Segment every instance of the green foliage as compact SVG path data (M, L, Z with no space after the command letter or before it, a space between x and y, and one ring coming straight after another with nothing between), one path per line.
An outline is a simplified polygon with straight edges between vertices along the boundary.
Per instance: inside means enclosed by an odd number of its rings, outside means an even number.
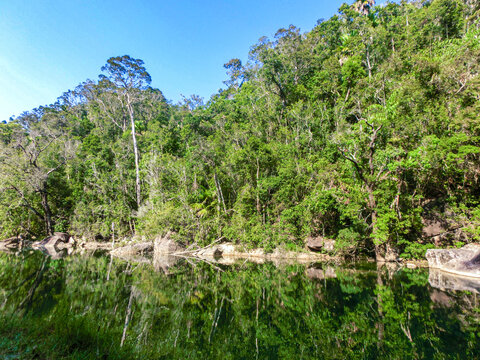
M337 240L335 244L336 250L340 252L344 252L349 249L354 248L360 244L362 236L357 232L350 228L341 229L338 233Z
M320 236L337 239L338 247L369 253L385 243L405 250L404 256L419 256L430 243L421 244L422 216L428 215L424 205L434 200L457 210L455 217L470 240L478 239L478 211L480 151L479 98L480 89L478 7L456 0L390 3L375 7L371 1L358 1L353 5L343 4L336 16L318 23L312 31L303 34L294 26L278 30L273 39L263 37L252 47L247 64L233 58L225 65L229 78L221 91L205 103L195 94L176 105L167 102L160 90L149 87L151 79L142 61L128 56L109 58L98 82L88 81L61 96L56 104L31 112L0 126L0 196L1 236L21 234L44 235L50 211L52 229L70 231L79 235L111 237L112 227L119 236L130 236L136 233L151 237L173 229L183 243L207 244L221 237L251 247L302 246L307 236ZM34 164L19 145L29 148L52 135L59 133ZM38 179L53 169L42 186L29 180L33 171Z
M405 247L401 256L404 258L423 259L425 258L425 254L428 249L432 249L436 247L435 246L434 244L423 244L416 242L407 242ZM402 243L399 244L402 245Z

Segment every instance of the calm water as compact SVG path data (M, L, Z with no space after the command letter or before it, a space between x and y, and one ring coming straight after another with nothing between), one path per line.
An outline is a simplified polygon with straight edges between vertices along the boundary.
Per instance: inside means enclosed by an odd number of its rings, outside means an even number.
M315 266L239 263L227 265L207 263L192 259L158 259L154 261L130 262L103 256L73 256L56 259L31 251L16 255L0 254L0 321L4 323L0 333L0 358L61 358L224 359L472 359L480 357L480 304L474 291L440 289L430 286L428 269L376 268L376 264L364 264L337 266L319 264Z

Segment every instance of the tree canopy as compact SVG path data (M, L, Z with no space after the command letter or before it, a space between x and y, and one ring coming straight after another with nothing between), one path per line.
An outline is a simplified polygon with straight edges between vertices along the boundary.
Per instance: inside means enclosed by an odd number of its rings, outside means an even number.
M339 249L354 247L357 252L381 252L391 245L407 256L418 256L438 240L423 233L431 218L449 228L462 230L444 239L443 246L479 240L480 208L480 120L480 33L479 10L477 2L453 0L391 2L374 7L374 1L358 1L351 5L344 4L331 19L319 21L313 30L304 34L293 25L279 30L272 40L264 37L252 46L248 63L235 58L224 64L229 77L224 88L205 102L195 95L175 105L167 101L159 89L150 88L151 78L143 62L127 55L108 59L97 82L89 80L60 97L56 104L27 112L9 122L0 124L1 214L0 234L5 237L25 233L35 237L61 229L86 237L111 237L113 227L119 236L152 236L174 230L179 242L206 244L220 237L254 247L303 247L307 236L320 236L336 239Z

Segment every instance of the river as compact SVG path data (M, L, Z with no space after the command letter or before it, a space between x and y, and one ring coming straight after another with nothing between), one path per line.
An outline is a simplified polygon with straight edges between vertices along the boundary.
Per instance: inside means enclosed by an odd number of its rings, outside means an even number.
M242 261L227 264L207 262L194 259L167 258L160 261L145 259L127 261L103 255L74 255L55 259L36 251L30 250L15 254L0 253L0 324L0 358L11 359L243 359L474 359L480 357L480 302L475 289L453 290L431 285L428 269L410 269L393 266L377 268L374 263L316 264L269 263L259 264Z

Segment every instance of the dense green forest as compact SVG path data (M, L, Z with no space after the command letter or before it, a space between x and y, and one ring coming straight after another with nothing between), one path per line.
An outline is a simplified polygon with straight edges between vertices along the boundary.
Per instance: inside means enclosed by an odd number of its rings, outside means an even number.
M319 21L312 31L304 33L294 26L278 30L273 39L263 37L251 47L247 64L233 58L225 66L228 76L225 87L206 102L194 95L175 105L168 101L158 89L150 87L151 79L143 61L126 56L109 58L97 81L88 80L59 97L57 103L35 109L0 125L0 237L23 235L37 238L60 230L91 239L133 235L151 237L172 230L180 242L206 244L220 238L254 247L302 247L308 235L336 239L338 249L355 247L358 253L382 253L388 245L397 248L406 256L418 256L434 242L421 236L426 214L433 211L455 222L462 230L464 242L480 239L480 76L480 3L474 0L434 0L430 1L405 1L374 6L374 1L358 1L352 5L344 4L332 18Z

